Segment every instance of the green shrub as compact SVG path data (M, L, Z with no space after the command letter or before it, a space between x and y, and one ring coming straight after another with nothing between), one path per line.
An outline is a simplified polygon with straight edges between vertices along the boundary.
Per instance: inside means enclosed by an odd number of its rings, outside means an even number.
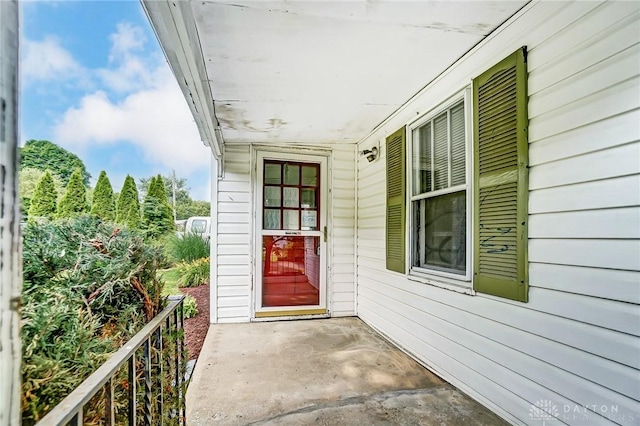
M91 214L96 216L105 220L113 221L115 218L115 204L112 187L109 179L104 169L100 174L93 193L91 209Z
M57 205L57 193L52 175L47 171L46 171L36 186L33 192L33 195L30 201L30 206L28 212L29 217L33 220L38 217L43 217L51 219L55 216Z
M193 297L189 295L187 295L184 300L183 302L184 318L191 318L197 315L198 311L196 299Z
M142 211L143 226L147 233L151 238L157 238L167 234L175 230L175 226L172 207L168 204L163 180L160 174L156 177L152 177L148 187L148 191L144 199Z
M116 223L124 224L133 229L139 229L141 220L140 215L140 205L138 191L133 178L129 175L127 175L124 182L116 203Z
M175 236L171 236L167 241L167 255L175 262L190 262L210 255L210 244L208 239L203 239L200 235L192 233L187 233L181 237Z
M183 262L178 264L174 271L178 275L180 284L183 287L195 287L204 284L208 284L210 279L210 261L209 256L205 258L197 259L191 262Z
M80 171L78 168L72 175L67 185L63 196L58 204L57 217L62 218L69 218L79 215L88 211L87 196L87 192L82 180L82 176Z
M133 230L117 228L92 216L81 216L76 218L39 223L30 223L25 226L23 234L23 269L24 281L21 332L23 351L22 374L23 378L22 393L23 425L30 425L39 420L145 324L165 306L165 300L161 295L162 285L155 275L162 254L160 250L145 244L142 234Z

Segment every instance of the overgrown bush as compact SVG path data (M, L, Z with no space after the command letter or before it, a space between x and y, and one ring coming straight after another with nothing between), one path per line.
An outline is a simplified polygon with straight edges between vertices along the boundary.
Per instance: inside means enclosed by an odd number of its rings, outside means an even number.
M23 247L24 282L22 316L23 374L22 397L23 425L31 425L41 418L164 307L165 301L161 296L162 285L155 275L161 256L160 249L147 245L139 232L128 229L122 229L91 216L82 216L74 219L30 223L24 228Z
M197 304L197 302L195 298L189 295L187 295L184 300L183 303L183 308L184 318L191 318L197 315L198 311Z
M210 254L210 244L208 239L203 239L200 234L188 233L180 237L173 235L167 241L167 255L175 262L191 262L198 259L208 257Z

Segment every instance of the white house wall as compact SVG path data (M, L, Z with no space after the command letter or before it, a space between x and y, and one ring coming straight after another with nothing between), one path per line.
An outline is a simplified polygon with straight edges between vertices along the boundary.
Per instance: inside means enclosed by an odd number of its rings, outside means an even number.
M361 158L358 163L357 238L357 312L364 320L457 387L514 423L536 423L531 406L547 402L559 421L569 424L637 424L640 420L640 79L640 4L636 2L604 3L587 2L567 3L540 2L528 6L427 87L359 145L359 150L381 143L381 160L371 163ZM385 270L385 137L469 85L472 79L523 45L528 46L530 141L529 248L530 298L526 304L479 294L469 295L443 289Z
M212 241L212 250L216 263L212 276L212 320L216 322L248 322L251 318L251 298L253 238L253 215L257 207L253 203L251 144L231 144L226 146L223 167L223 177L212 176L212 183L217 193L217 207L214 211L214 219L217 223L217 238ZM329 145L332 152L329 163L329 208L328 269L327 273L329 310L331 316L347 316L355 314L354 268L355 202L355 145Z

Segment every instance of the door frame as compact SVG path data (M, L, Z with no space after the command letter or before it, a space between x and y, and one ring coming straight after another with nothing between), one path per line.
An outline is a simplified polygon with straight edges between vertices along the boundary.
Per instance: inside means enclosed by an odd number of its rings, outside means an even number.
M251 300L251 316L253 321L280 319L298 319L306 317L329 317L329 284L328 280L329 256L327 237L329 226L329 159L330 151L300 150L293 151L287 150L271 149L256 147L253 156L255 163L252 185L254 196L252 243L253 249ZM288 161L318 164L320 172L320 207L318 211L320 219L317 234L320 234L320 274L319 305L262 307L262 272L263 268L262 259L263 214L264 164L265 160Z

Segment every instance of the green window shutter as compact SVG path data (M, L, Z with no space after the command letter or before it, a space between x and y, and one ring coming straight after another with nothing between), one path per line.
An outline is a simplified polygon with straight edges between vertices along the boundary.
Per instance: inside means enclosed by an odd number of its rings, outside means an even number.
M406 215L405 192L406 173L405 162L405 128L403 127L391 135L386 140L386 254L386 268L401 273L405 273L405 225Z
M474 289L480 292L524 302L528 299L527 243L528 163L528 137L526 47L523 47L478 77L473 80L474 136Z

